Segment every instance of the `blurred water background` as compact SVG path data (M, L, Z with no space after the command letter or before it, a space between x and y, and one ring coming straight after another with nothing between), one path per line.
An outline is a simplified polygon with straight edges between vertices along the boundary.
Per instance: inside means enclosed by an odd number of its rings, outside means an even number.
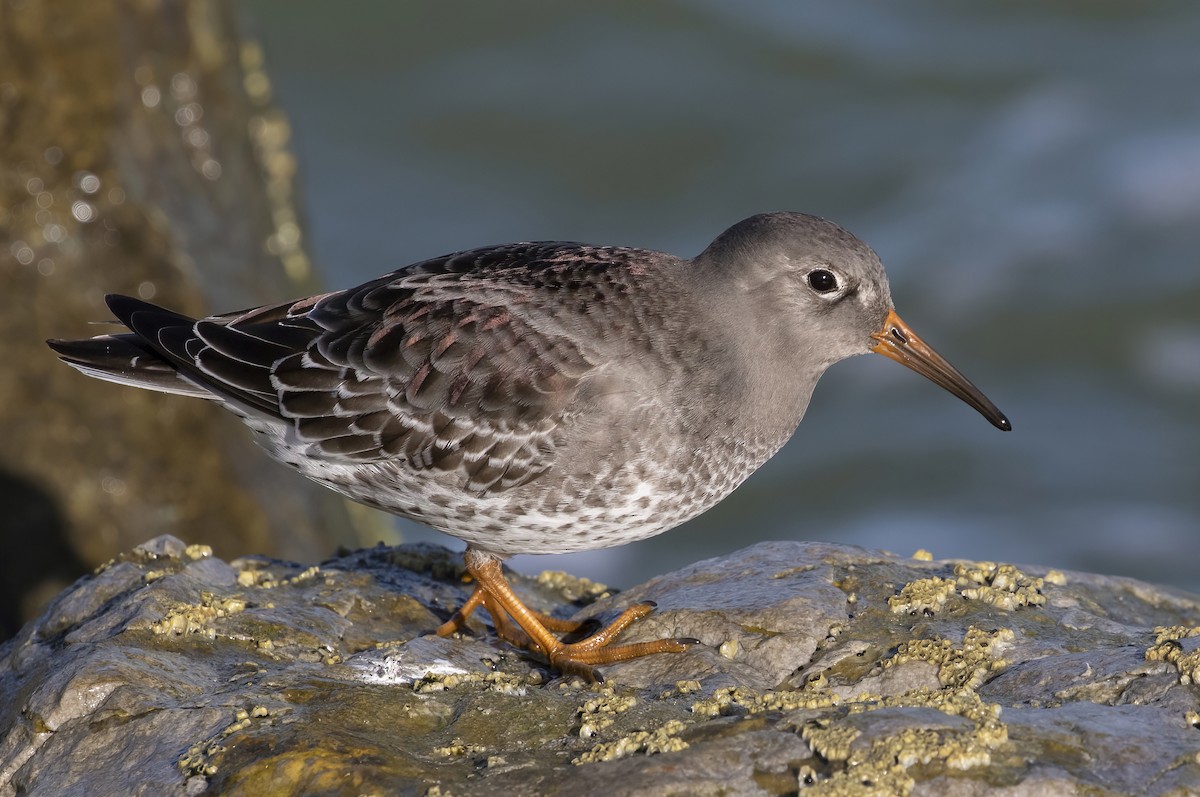
M660 248L690 257L735 220L760 210L803 210L835 219L868 241L885 260L900 315L990 395L1014 422L1004 435L946 393L882 357L863 357L837 365L824 377L800 431L781 453L716 510L656 539L602 552L515 560L520 570L564 569L620 586L764 539L821 539L945 557L1003 560L1123 574L1200 591L1200 54L1200 3L1180 2L797 2L385 3L334 5L313 0L253 0L247 4L248 32L264 40L276 97L293 121L313 255L331 288L348 286L413 261L462 248L514 240L559 239ZM403 537L454 541L408 524Z

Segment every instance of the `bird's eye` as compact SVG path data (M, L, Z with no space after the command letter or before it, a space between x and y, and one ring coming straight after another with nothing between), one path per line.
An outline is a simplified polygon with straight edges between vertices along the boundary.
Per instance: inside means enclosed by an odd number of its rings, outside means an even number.
M826 269L819 268L811 271L807 274L807 281L810 287L815 291L823 294L832 292L838 288L838 281L835 275L830 271Z

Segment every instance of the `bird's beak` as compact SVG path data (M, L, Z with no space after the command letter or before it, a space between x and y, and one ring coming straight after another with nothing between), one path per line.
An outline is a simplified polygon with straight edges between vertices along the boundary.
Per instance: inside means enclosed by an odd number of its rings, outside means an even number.
M872 351L896 361L926 377L973 407L997 428L1006 431L1011 430L1011 423L989 399L960 372L916 335L898 316L893 310L889 312L882 329L870 336L877 342Z

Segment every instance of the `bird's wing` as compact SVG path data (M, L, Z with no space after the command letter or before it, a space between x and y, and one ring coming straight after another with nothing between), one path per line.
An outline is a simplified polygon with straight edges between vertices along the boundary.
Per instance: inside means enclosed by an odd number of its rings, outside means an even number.
M109 304L120 319L178 368L181 374L243 410L269 415L291 426L306 455L346 463L386 460L416 470L432 469L459 475L465 488L479 493L507 489L533 479L551 465L557 430L570 410L578 382L596 364L585 339L553 310L566 301L597 302L612 294L613 275L602 275L606 251L566 244L520 244L461 253L421 263L350 290L194 321L134 299L114 296Z

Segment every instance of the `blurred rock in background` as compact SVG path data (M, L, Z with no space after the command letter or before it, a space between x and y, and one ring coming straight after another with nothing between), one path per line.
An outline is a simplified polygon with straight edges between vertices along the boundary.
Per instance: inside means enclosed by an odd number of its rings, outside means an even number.
M342 498L314 487L267 460L231 416L204 402L122 388L86 379L58 362L43 342L49 337L79 337L106 332L105 292L129 293L193 315L297 296L315 288L302 243L287 120L272 104L260 47L239 38L233 4L224 1L68 3L0 2L0 336L6 377L0 381L0 469L3 477L0 633L9 637L40 603L33 595L51 595L74 576L145 540L167 533L212 545L224 557L253 552L311 561L327 556L340 543L375 542L369 520L352 521Z

